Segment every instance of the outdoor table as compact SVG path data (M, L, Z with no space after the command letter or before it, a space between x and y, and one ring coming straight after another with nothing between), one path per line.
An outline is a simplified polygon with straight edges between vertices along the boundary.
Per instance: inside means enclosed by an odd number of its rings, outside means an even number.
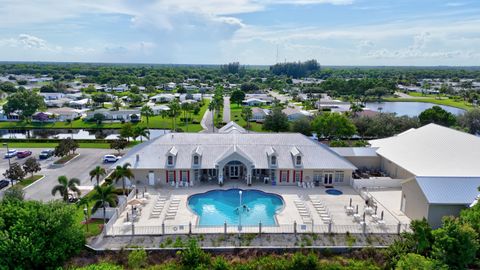
M376 214L372 214L374 215L371 215L372 219L375 221L379 220L379 218Z
M347 206L346 208L346 212L349 213L353 213L354 211L354 207L350 206Z
M358 214L354 214L353 216L355 221L359 221L361 218L362 217Z
M371 215L374 211L374 209L370 207L366 207L365 209L365 213L369 215Z

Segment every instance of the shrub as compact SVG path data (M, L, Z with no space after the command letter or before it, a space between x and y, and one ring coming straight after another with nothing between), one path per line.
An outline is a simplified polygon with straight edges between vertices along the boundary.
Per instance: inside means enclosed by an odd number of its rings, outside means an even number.
M128 266L133 269L137 269L143 267L145 267L147 262L147 255L146 251L142 249L137 249L139 250L135 250L129 253L128 258Z

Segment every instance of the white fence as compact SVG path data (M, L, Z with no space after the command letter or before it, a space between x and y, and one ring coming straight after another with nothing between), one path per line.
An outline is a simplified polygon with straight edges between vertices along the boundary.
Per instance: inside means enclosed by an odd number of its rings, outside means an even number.
M230 225L224 224L224 226L196 226L191 224L181 225L172 225L146 226L135 225L121 226L109 226L106 231L106 235L111 236L116 236L147 235L151 236L158 235L185 234L220 234L239 233L243 234L248 233L298 233L333 233L342 234L351 233L374 234L398 234L402 232L409 231L409 224L404 224L390 225L373 223L369 224L342 225L330 224L315 225L309 224L294 224L289 225L271 226L262 226L261 224L253 226L246 226Z
M400 188L403 181L406 181L403 179L391 179L375 178L372 178L368 179L353 179L353 188L357 190L359 190L363 188L373 189L378 188Z
M107 234L108 236L108 231L113 230L113 226L117 219L118 219L119 213L121 213L126 207L129 200L133 199L133 198L135 195L135 190L133 189L128 195L124 201L121 201L117 207L118 208L114 208L111 216L106 224L105 223L104 230L104 234Z

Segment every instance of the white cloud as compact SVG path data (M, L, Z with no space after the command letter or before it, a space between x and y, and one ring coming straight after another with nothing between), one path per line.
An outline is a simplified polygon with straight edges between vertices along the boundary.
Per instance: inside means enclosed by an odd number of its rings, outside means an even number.
M61 46L56 46L48 44L47 41L38 37L27 34L19 34L16 38L12 38L0 39L0 46L4 46L9 47L27 49L32 49L52 51L58 51L62 49Z

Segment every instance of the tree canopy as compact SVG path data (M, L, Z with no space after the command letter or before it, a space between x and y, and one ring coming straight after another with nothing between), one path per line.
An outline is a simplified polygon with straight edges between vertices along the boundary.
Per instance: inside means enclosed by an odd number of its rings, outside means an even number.
M424 125L432 123L445 126L448 127L452 126L456 124L456 117L452 113L448 112L439 106L433 106L432 108L428 109L427 109L421 113L420 112L419 119L421 124Z
M37 110L45 108L45 103L43 97L33 92L25 90L21 90L12 94L7 97L7 103L2 107L6 113L12 113L18 111L23 119L30 119Z
M338 113L331 113L327 112L321 114L314 119L312 123L312 129L316 132L318 137L323 137L329 139L335 139L348 138L352 136L356 133L356 127L349 118L342 114Z

